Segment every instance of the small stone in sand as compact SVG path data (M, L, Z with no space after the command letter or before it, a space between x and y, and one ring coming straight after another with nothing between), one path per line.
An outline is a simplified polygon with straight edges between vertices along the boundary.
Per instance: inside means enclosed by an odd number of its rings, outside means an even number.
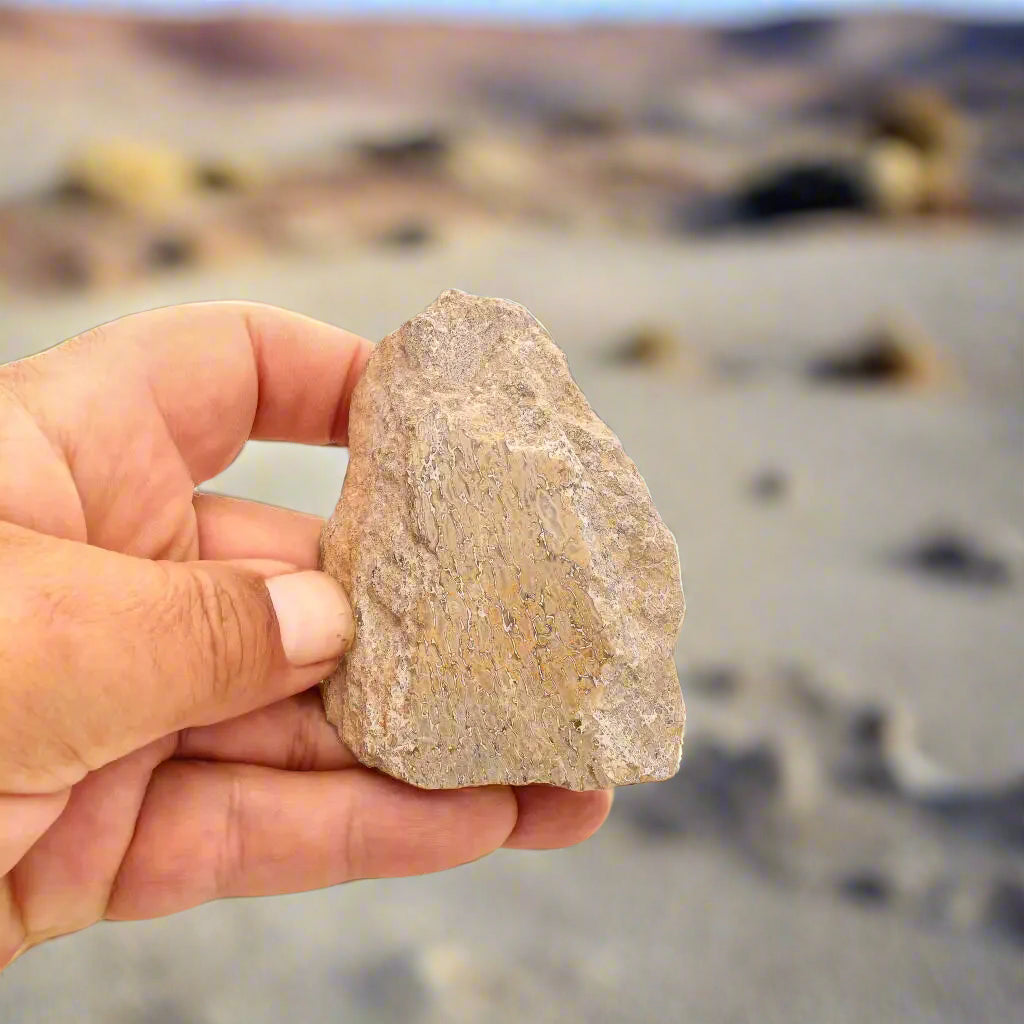
M908 566L939 579L954 583L962 583L994 587L1007 586L1011 581L1011 573L1008 565L1001 559L984 551L974 542L965 536L952 532L936 534L910 549L902 559Z
M786 164L761 170L740 187L735 198L735 219L742 224L769 223L792 217L833 211L864 212L870 203L860 167L852 162L837 160L811 163Z
M865 906L876 907L890 903L893 897L892 884L881 872L871 868L851 873L838 882L839 893L849 900Z
M734 666L726 664L710 664L692 668L685 673L685 680L689 688L697 691L704 696L717 699L726 700L736 696L742 686L742 672Z
M779 469L769 468L760 471L754 475L749 484L749 492L754 499L765 502L776 502L786 497L790 485L788 477L785 472Z
M434 232L427 224L417 221L409 221L398 224L384 232L377 240L384 245L399 248L415 248L424 246L434 240Z
M183 236L169 235L154 239L150 244L146 253L146 261L149 266L158 269L167 269L185 266L194 263L197 258L197 247L192 240Z
M827 384L850 386L883 386L928 387L950 379L949 367L922 327L905 313L890 313L883 316L863 341L844 352L828 354L812 360L808 367L809 377Z
M986 915L987 923L992 930L1002 937L1024 948L1024 883L1018 880L1004 879L996 882L993 886L990 895Z
M388 138L366 140L359 147L359 152L364 161L384 170L417 171L435 168L445 160L451 149L451 140L442 131L426 130L407 135Z
M657 366L676 361L680 357L681 348L678 338L674 332L664 327L642 326L626 333L615 346L610 354L613 361L625 365Z
M963 119L951 101L938 90L927 87L914 87L887 92L875 105L869 116L869 134L876 139L901 141L927 155L948 154L960 151L964 147L966 132Z

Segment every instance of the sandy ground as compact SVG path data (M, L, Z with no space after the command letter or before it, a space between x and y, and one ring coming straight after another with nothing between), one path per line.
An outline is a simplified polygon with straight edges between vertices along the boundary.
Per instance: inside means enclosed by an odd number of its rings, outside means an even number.
M912 754L935 762L968 790L1024 776L1024 599L1023 234L961 227L894 232L841 230L828 225L794 232L682 244L489 230L402 255L367 252L265 262L55 302L0 295L0 359L15 358L124 312L193 298L244 297L290 306L378 339L450 286L522 300L542 319L565 350L581 387L633 456L680 545L689 610L677 652L684 681L710 664L741 678L741 697L687 690L690 732L681 775L672 783L622 792L609 827L580 849L550 854L501 854L452 874L395 882L361 883L319 894L218 904L159 922L101 927L34 951L0 980L0 1020L219 1024L238 1021L741 1021L818 1022L1011 1020L1024 1013L1024 911L990 895L999 881L1024 894L1020 791L983 818L929 817L928 804L911 793L840 786L830 768L843 746L793 695L797 675L830 700L902 706L920 734ZM830 388L810 382L802 370L809 356L850 346L892 307L915 316L952 369L949 384L924 390ZM211 488L327 514L338 497L345 453L253 444ZM894 557L940 527L963 533L1004 567L1002 587L946 581L898 564ZM765 799L727 784L719 801L708 759L734 735L765 748L796 782L755 774ZM680 338L681 358L674 366L623 369L604 357L621 333L643 323L665 324ZM834 880L839 869L869 871L885 882L883 899L841 899ZM790 486L777 502L754 500L749 481L765 468L782 471ZM799 750L811 750L809 771L799 767Z

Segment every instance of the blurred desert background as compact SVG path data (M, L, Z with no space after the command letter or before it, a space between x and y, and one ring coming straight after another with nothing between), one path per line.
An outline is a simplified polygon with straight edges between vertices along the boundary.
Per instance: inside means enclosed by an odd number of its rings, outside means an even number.
M0 6L0 360L14 359L129 311L190 300L243 297L283 305L380 339L449 287L522 301L547 325L596 410L621 437L679 542L688 608L676 655L689 714L682 770L672 782L620 791L609 825L590 843L562 853L502 853L449 874L288 897L220 903L157 922L103 926L32 951L0 979L0 1021L168 1024L395 1022L1008 1022L1024 1016L1024 15L987 18L965 2L962 14L848 13L711 21L485 20L468 16L206 9L164 14ZM254 443L208 488L328 515L340 492L345 453Z

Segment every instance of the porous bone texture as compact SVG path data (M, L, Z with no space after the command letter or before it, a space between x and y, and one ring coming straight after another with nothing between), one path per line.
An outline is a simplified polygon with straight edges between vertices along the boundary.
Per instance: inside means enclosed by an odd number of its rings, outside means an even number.
M361 762L422 788L544 783L578 790L665 779L679 767L685 712L672 654L684 612L677 545L653 506L647 487L613 433L598 419L570 375L566 359L539 322L520 304L451 290L377 346L353 395L350 417L350 461L340 501L322 536L322 565L351 595L356 619L355 643L323 690L327 716Z

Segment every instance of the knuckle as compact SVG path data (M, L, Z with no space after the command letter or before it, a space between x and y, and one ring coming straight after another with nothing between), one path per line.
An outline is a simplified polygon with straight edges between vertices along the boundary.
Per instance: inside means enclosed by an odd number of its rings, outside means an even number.
M225 800L222 815L222 826L213 873L215 894L218 898L234 895L240 880L244 879L246 871L246 788L243 778L236 774L229 779L225 788Z
M314 770L318 761L318 745L313 726L316 720L303 718L296 726L290 739L285 761L286 770L301 772L306 772Z
M88 604L62 576L43 545L28 531L6 530L0 525L0 635L0 791L27 782L61 785L79 778L94 765L87 754L91 735L89 718L75 714L73 693L61 684L78 663L78 647L82 636L91 628Z
M253 623L253 603L247 600L242 588L230 586L215 574L200 572L192 574L187 607L196 638L202 689L217 700L224 699L238 684L260 677L267 650L267 646L259 627Z
M197 761L171 760L160 763L150 776L131 838L121 857L109 889L103 919L128 920L160 916L227 894L219 889L222 879L237 886L238 815L241 810L241 793L233 797L220 783L221 770ZM198 801L193 828L168 828L168 809L182 806L183 802ZM234 818L229 827L224 815L229 808ZM229 835L233 845L225 846L221 841Z
M354 794L350 794L344 816L341 841L342 873L344 880L349 881L370 877L369 861L364 823L365 817Z
M41 376L41 371L30 360L19 360L0 367L0 397L13 402L19 403L27 384Z
M70 338L65 344L70 349L83 349L88 350L108 343L112 339L111 323L103 323L90 328Z

